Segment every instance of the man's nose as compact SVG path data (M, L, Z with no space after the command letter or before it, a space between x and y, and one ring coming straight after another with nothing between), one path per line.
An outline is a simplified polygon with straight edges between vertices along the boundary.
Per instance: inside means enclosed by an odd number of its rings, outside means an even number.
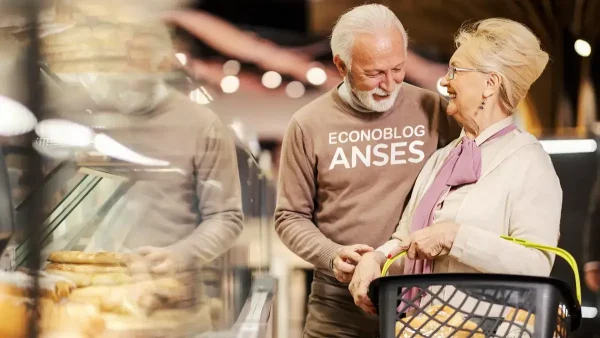
M391 72L387 72L385 73L385 77L381 82L379 87L388 92L392 92L395 88L395 82L393 76Z

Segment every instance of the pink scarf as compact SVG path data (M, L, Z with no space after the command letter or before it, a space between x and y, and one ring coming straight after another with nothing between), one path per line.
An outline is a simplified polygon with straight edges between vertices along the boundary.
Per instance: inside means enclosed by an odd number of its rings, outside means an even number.
M434 213L440 206L443 201L442 198L454 187L477 182L481 175L481 150L475 141L464 136L460 145L453 149L448 156L432 184L428 189L420 201L413 216L411 227L411 233L420 230L429 226L433 223ZM412 260L406 257L404 271L404 275L431 273L433 266L433 260ZM511 132L516 129L515 125L511 124L496 133L487 139L482 143L498 138ZM415 299L420 291L416 288L412 288L402 298L414 300L418 306L419 301ZM397 311L401 312L406 307L401 304Z

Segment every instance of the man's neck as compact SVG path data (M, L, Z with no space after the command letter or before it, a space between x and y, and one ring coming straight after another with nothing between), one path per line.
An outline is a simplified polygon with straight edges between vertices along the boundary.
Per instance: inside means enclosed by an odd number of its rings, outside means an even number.
M349 105L354 109L359 112L364 113L373 113L373 111L364 106L356 97L351 90L350 85L346 79L345 79L343 83L338 87L338 92L341 98Z

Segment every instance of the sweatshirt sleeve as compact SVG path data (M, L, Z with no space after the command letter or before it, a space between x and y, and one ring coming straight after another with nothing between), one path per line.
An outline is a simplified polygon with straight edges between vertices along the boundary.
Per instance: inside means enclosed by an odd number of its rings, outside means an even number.
M315 207L314 201L316 194L316 170L312 147L309 139L304 134L298 122L293 118L285 134L283 142L280 163L277 204L275 214L275 228L283 243L294 253L318 268L329 269L336 250L342 246L325 237L313 222L313 215Z
M187 263L192 259L202 264L213 260L231 248L234 244L243 229L243 214L241 200L241 191L234 137L222 122L217 117L205 135L199 135L194 163L196 180L196 189L197 205L200 217L198 226L188 237L174 244L169 248Z
M559 180L548 155L541 149L532 148L516 159L521 162L517 167L523 169L523 174L514 180L509 204L510 212L509 227L507 235L513 237L551 246L556 246L558 242L562 202L562 191ZM451 257L484 273L498 273L545 276L550 275L554 259L554 255L532 248L527 248L518 244L500 238L498 234L483 230L475 224L461 224L450 253Z

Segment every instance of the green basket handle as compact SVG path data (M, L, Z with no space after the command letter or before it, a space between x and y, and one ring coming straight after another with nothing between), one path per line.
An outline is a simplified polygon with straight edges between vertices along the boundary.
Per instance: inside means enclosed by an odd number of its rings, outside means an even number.
M548 246L520 239L507 236L499 236L504 239L526 247L534 248L540 250L552 253L563 258L570 266L573 271L575 278L576 297L581 305L581 291L579 270L575 259L570 253L563 249L556 247ZM398 259L407 254L407 251L402 251L397 255L387 260L383 267L382 271L381 276L386 276L391 265Z

